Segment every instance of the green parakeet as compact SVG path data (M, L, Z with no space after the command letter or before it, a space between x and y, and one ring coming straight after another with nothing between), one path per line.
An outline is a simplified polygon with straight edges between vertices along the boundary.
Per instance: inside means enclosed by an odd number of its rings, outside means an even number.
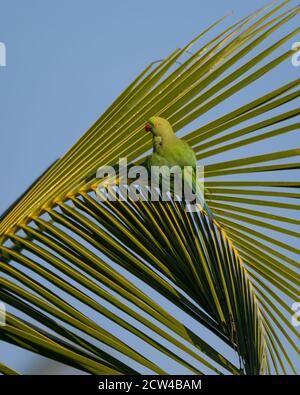
M183 170L187 166L193 173L188 177L192 185L190 186L193 192L197 193L197 199L201 207L206 213L212 222L214 218L213 215L207 204L204 200L203 194L195 191L201 190L196 188L198 181L196 175L196 167L197 163L196 156L194 151L187 142L177 137L176 136L169 122L161 117L153 116L148 121L145 126L145 130L152 133L153 139L153 152L147 161L147 166L150 170L152 166L166 166L170 168L177 166ZM188 173L183 172L184 176Z

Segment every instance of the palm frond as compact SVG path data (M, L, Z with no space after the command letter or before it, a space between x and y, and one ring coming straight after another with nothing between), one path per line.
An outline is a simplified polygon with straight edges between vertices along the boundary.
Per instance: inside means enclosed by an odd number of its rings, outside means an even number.
M299 334L289 320L291 302L299 298L298 258L300 251L290 240L298 240L299 185L294 175L298 168L299 148L276 150L242 158L238 150L297 131L299 124L296 119L300 109L285 109L299 97L299 80L292 81L195 128L194 122L209 113L213 114L217 106L261 78L290 57L294 51L279 51L300 29L293 30L274 43L268 44L271 36L299 13L299 6L277 14L289 1L285 1L276 7L261 9L229 27L205 44L198 45L207 32L223 22L224 18L206 29L182 49L178 49L165 59L154 63L145 69L71 149L46 172L5 216L0 223L1 258L0 299L11 307L5 326L0 327L0 335L3 340L93 374L169 373L163 366L179 366L195 374L216 373L244 374L297 373L286 347L286 343L297 355ZM150 147L149 137L142 132L145 121L154 114L166 117L194 148L200 161L205 164L206 199L215 214L218 225L211 225L203 213L187 213L182 204L173 200L167 203L134 201L98 202L95 192L103 181L92 176L101 165L116 165L120 157L127 157L129 164L142 163ZM263 44L268 46L249 60L249 54ZM187 52L192 45L199 48L186 59ZM1 363L0 372L14 373ZM280 179L280 173L289 174L292 180ZM218 157L229 152L231 159ZM275 110L276 116L268 113Z

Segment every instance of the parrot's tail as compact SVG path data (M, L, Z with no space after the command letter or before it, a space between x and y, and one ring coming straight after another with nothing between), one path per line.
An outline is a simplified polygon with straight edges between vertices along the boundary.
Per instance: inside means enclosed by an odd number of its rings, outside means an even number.
M196 177L196 174L194 170L189 168L190 167L186 167L184 171L184 180L191 188L193 193L196 194L196 204L192 206L195 207L197 212L198 210L202 211L206 214L208 218L210 223L218 225L218 224L214 216L214 215L206 202L204 196L204 190L203 186L199 183Z
M208 218L211 223L211 224L216 223L216 219L215 219L214 215L206 202L204 202L204 206L203 207L204 211L207 215Z

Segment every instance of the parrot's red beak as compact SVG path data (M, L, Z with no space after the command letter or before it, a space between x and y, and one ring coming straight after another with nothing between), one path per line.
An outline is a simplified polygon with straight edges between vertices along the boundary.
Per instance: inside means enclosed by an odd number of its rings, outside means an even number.
M145 125L145 131L147 132L151 131L151 126L149 122L148 121Z

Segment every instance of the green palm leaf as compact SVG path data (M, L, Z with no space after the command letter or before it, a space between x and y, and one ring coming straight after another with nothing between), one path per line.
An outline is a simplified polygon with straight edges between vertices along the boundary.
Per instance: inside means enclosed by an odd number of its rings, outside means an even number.
M290 32L249 60L249 54L298 14L298 7L276 14L288 1L275 7L262 9L233 25L202 46L197 43L207 32L223 22L223 18L202 33L182 49L176 50L168 57L147 67L70 150L47 171L2 219L0 224L1 276L0 299L13 309L7 314L5 326L0 327L0 335L3 340L93 374L172 373L163 366L179 365L191 373L256 374L296 372L286 345L297 355L299 334L290 322L290 304L299 298L298 258L300 251L290 240L298 240L299 184L293 177L298 168L299 148L277 150L243 158L238 150L296 131L300 123L293 119L299 115L299 109L286 110L283 106L293 104L299 95L299 80L290 82L192 130L192 123L287 60L294 52L281 49L300 29ZM142 163L150 147L150 141L143 131L145 120L155 114L166 117L194 148L200 161L205 164L206 198L218 222L212 226L202 213L187 213L180 202L98 201L95 192L100 185L107 186L107 179L99 180L93 175L99 166L117 164L120 157L126 157L130 163ZM186 53L192 45L200 47L185 61ZM0 371L5 374L17 373L0 363ZM292 174L292 181L281 181L279 175ZM230 152L230 161L217 155ZM253 176L265 177L258 182ZM276 116L268 113L276 109Z

